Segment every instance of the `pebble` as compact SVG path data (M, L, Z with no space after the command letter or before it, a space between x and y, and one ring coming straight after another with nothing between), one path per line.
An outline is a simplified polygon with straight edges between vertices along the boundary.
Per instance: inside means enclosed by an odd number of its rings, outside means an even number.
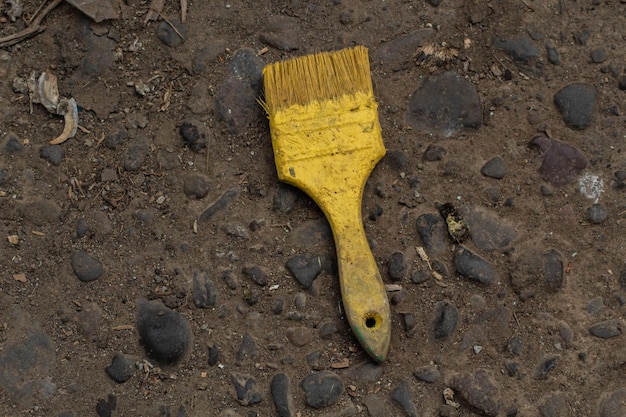
M87 338L90 338L98 334L102 323L103 313L102 309L95 303L90 302L84 305L77 318L77 327L80 334Z
M518 375L520 370L520 366L519 362L513 360L507 359L506 359L504 363L505 367L507 370L509 376L514 377Z
M543 274L544 278L544 282L550 291L557 291L563 288L564 284L564 274L563 257L561 252L554 248L546 251L543 256L544 264Z
M295 346L300 347L304 346L310 343L312 339L312 332L310 328L304 327L291 327L286 330L286 336L289 341Z
M448 241L446 227L442 218L438 213L424 213L417 218L417 231L422 244L429 255L434 256L443 253L448 247Z
M61 163L65 154L63 147L60 145L48 145L40 147L40 157L46 160L52 164L52 165L57 166Z
M149 356L160 362L167 364L171 364L177 362L186 352L190 344L191 332L189 324L183 315L176 311L170 309L157 300L153 301L149 301L141 298L138 302L136 317L137 328L141 342Z
M468 279L479 284L488 285L497 280L497 273L489 263L489 262L477 254L460 244L455 250L454 255L454 263L457 272Z
M344 385L341 379L335 372L324 370L312 374L308 376L301 382L301 386L305 393L306 401L309 406L318 409L328 407L335 404L344 391Z
M302 286L307 289L311 289L314 281L322 271L330 269L331 259L327 256L321 256L309 254L301 254L293 257L286 262L285 266Z
M256 381L252 376L237 372L231 372L231 380L235 388L238 402L244 406L248 406L260 403L262 400L262 392L257 388Z
M273 209L282 213L287 214L291 212L293 208L295 203L300 195L299 191L294 187L281 183L278 188L278 189L273 198L272 205Z
M284 300L281 298L276 298L273 302L272 309L273 313L277 315L279 315L283 312L284 306Z
M499 156L495 156L485 163L481 169L481 174L487 177L498 179L502 179L506 175L508 167L506 163L503 158Z
M445 300L439 302L435 305L433 317L433 334L436 340L446 339L451 336L457 328L459 317L458 309L450 302Z
M214 201L199 215L198 220L199 222L208 220L212 218L215 214L228 208L237 200L240 194L241 190L240 186L235 186L228 189Z
M96 412L99 417L110 417L113 415L113 411L116 409L117 401L116 396L112 394L108 394L107 399L99 399L96 405Z
M425 282L431 277L431 273L425 269L421 269L416 271L411 275L411 282L415 284L420 284Z
M406 264L405 257L404 253L400 252L394 252L391 256L388 262L388 269L389 275L392 281L401 281L404 277L406 269Z
M560 321L558 331L559 331L559 335L567 348L572 342L574 338L574 333L571 327L568 323L564 321Z
M194 305L199 308L205 308L203 309L214 307L216 303L218 293L216 284L211 280L208 277L207 273L203 271L201 272L195 271L193 278L193 294L192 296Z
M322 321L320 325L318 326L319 330L319 334L320 338L326 340L330 339L339 332L339 326L331 319L327 319Z
M141 135L128 142L128 146L125 153L124 164L124 169L127 171L136 171L140 169L148 154L149 150L148 142L145 136Z
M567 86L558 91L554 97L554 103L561 114L566 125L573 129L579 130L584 129L591 124L594 116L596 104L597 92L596 88L592 84L582 83L575 83Z
M544 159L539 171L541 178L556 186L562 186L569 183L578 177L580 173L587 165L587 159L578 149L568 144L549 138L544 135L539 135L532 139L528 146L539 149L544 155Z
M523 343L520 337L516 335L513 335L509 340L506 348L509 353L514 356L519 356L522 352L523 347Z
M249 240L249 234L245 226L240 222L235 221L231 222L228 222L222 225L220 229L225 232L228 236L238 238L245 240Z
M128 133L124 128L108 135L106 137L103 143L108 149L114 150L121 145L125 143L128 139Z
M418 89L414 91L408 106L407 121L414 129L447 137L451 136L463 128L479 128L482 124L482 112L479 97L475 85L457 73L447 72L442 74L428 77Z
M391 399L399 405L403 410L408 417L417 417L417 409L414 403L411 398L409 387L409 383L406 381L404 381L391 391L390 395Z
M593 299L587 304L586 309L587 313L594 315L598 313L603 309L604 305L602 297L596 297Z
M256 359L258 351L258 347L256 342L250 334L246 333L243 337L240 345L236 354L236 365L240 366Z
M209 345L208 348L207 364L210 366L214 366L218 363L219 357L219 349L218 347L214 345Z
M626 324L623 320L617 319L609 319L592 325L589 329L590 334L597 337L605 339L614 337L622 335L626 330Z
M560 63L560 58L557 48L552 45L548 43L547 42L546 47L549 62L554 65L559 65Z
M434 34L434 30L430 28L426 28L413 31L407 35L396 38L379 46L372 55L372 63L379 63L383 66L391 70L399 70L411 60L415 57L415 52Z
M492 417L497 416L502 406L499 396L498 388L491 380L486 370L480 369L472 372L455 374L451 377L450 386L455 392L471 406L477 409L485 415Z
M257 265L248 266L243 268L243 274L249 278L253 282L260 286L266 286L268 282L268 274L265 268L261 267Z
M183 181L183 191L188 197L197 199L201 199L207 196L211 185L210 179L207 176L200 174L195 173L186 175Z
M198 153L207 147L207 135L204 126L199 122L195 120L185 120L180 124L179 129L184 145L194 152Z
M274 376L271 383L271 394L279 417L295 417L296 415L291 393L290 388L290 382L287 375L280 373Z
M113 381L119 383L123 383L127 381L134 375L135 371L135 359L122 353L117 353L113 358L111 364L105 370L106 372Z
M433 144L430 144L427 148L423 155L423 160L431 162L437 161L441 161L446 154L447 153L446 149L441 146Z
M618 88L623 91L626 91L626 75L621 77L618 83Z
M18 213L32 223L38 226L43 226L47 224L59 222L61 214L61 210L54 202L47 200L36 200L18 204L17 209Z
M608 214L606 210L603 205L599 203L592 204L587 210L587 219L593 224L600 224L604 222L607 218Z
M133 212L133 217L138 220L145 225L151 225L155 217L158 213L158 210L152 207L149 207L144 209L138 209Z
M623 387L616 390L616 391L604 393L600 398L600 407L599 417L622 417L626 415L626 388Z
M0 147L4 151L9 154L14 154L19 152L23 150L24 146L22 142L18 136L14 132L9 132L2 141Z
M593 49L590 53L590 55L592 62L598 64L598 63L602 63L606 61L608 57L607 56L606 50L603 48L599 48L597 49Z
M299 49L299 31L300 23L298 19L286 16L276 15L268 18L266 25L259 37L262 42L279 50L286 51L291 51Z
M465 207L461 212L462 217L465 221L470 231L470 234L475 245L480 249L486 251L498 250L503 251L512 245L519 237L515 225L499 217L495 212L479 206Z
M540 380L546 379L549 374L556 366L559 356L551 354L545 354L541 359L534 374L534 378Z
M200 74L206 71L210 64L218 61L220 56L223 56L226 50L226 41L222 40L209 40L207 45L203 47L194 55L192 63L192 72L195 74Z
M509 55L513 60L527 63L531 60L537 58L539 55L539 51L531 39L525 36L516 38L503 40L499 38L494 39L494 45Z
M306 308L306 304L307 298L305 293L301 292L298 292L294 298L294 304L297 310L303 310Z
M385 417L386 415L384 408L384 399L379 396L375 394L371 394L364 397L362 401L365 406L366 406L368 413L370 417Z
M441 373L438 369L436 365L428 364L430 365L425 365L417 368L413 373L416 378L424 382L429 383L433 383L437 381L441 377Z
M388 166L398 172L403 171L407 166L408 162L408 158L407 153L399 149L389 149L383 159L383 162Z
M398 291L394 291L389 298L390 303L393 305L398 305L404 301L408 298L409 294L407 290L403 288L402 290Z
M262 108L258 105L257 98L261 93L263 61L253 50L244 48L236 51L230 63L231 74L217 86L216 107L221 118L228 126L230 133L237 134L243 133L248 125L262 116Z
M71 261L72 269L79 280L83 282L90 282L100 278L105 271L101 262L84 251L78 250L72 254Z
M568 403L566 395L562 393L558 393L551 396L539 407L542 417L566 417L570 416L570 412Z
M369 362L365 362L360 364L353 367L349 370L349 378L358 383L375 383L380 380L383 375L384 370L382 366L374 363Z
M170 18L168 22L164 20L157 25L156 32L158 38L161 42L170 47L177 47L183 44L187 36L187 28L179 21L175 18Z

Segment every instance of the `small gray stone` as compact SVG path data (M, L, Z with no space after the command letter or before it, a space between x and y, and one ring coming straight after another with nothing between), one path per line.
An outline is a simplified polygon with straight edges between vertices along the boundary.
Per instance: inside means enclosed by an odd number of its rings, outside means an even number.
M106 137L104 141L104 145L109 149L114 150L121 145L125 143L128 139L128 132L122 129L108 135Z
M461 373L453 375L450 380L450 387L463 399L471 406L477 409L485 415L492 417L497 416L502 406L499 396L498 388L491 380L486 370L480 369L469 373Z
M592 204L587 210L587 218L591 223L596 224L600 224L604 222L607 218L608 214L606 210L603 205L599 203Z
M106 367L106 372L112 380L118 383L123 383L130 379L134 375L135 371L135 360L131 357L128 356L121 353L117 353L113 358L110 366Z
M287 214L291 212L300 194L296 188L285 184L280 184L276 193L273 198L272 205L273 209L282 213Z
M606 61L607 59L607 54L605 49L603 48L599 48L597 49L593 49L590 53L591 58L593 63L602 63Z
M546 354L541 359L534 374L534 378L539 380L546 379L549 374L556 366L557 360L558 362L559 357L558 355Z
M145 159L148 154L149 150L147 139L143 136L139 136L128 143L128 147L125 154L124 165L124 169L127 171L136 171L140 169Z
M158 39L166 45L170 47L176 47L181 45L185 41L187 34L187 28L175 18L171 18L167 21L163 20L157 26L156 30Z
M516 335L513 335L509 340L507 344L507 351L512 355L516 356L520 356L523 347L523 343L520 337Z
M84 251L78 250L71 256L71 264L74 272L79 280L83 282L90 282L99 278L105 271L101 262Z
M447 153L446 149L441 146L433 144L430 144L427 148L423 155L424 160L431 162L436 161L441 161L446 154Z
M63 158L65 153L63 147L60 145L47 145L40 148L40 157L48 161L53 165L58 166L61 162Z
M298 282L306 289L311 289L314 281L322 271L331 269L331 261L329 257L309 254L301 254L295 256L288 260L285 266L289 272L291 272Z
M505 367L506 368L509 375L509 376L514 377L518 375L520 370L520 366L519 362L513 360L507 359L506 359L504 363Z
M151 301L139 299L136 316L137 328L140 339L146 351L151 357L160 362L167 364L171 364L177 362L187 352L191 338L191 332L189 324L182 314L176 311L170 309L157 300Z
M481 170L482 175L492 178L497 179L502 179L506 175L507 171L507 165L503 158L499 156L495 156L485 163Z
M489 263L485 259L461 245L458 245L454 254L454 260L456 271L463 276L479 284L488 285L497 280L497 273Z
M243 335L242 341L236 354L236 365L240 366L250 361L255 360L257 356L258 349L255 339L249 334L247 333Z
M325 370L307 376L300 384L305 393L306 401L309 406L318 409L328 407L336 403L339 398L344 391L344 384L338 375L331 371Z
M580 130L589 126L592 122L595 111L597 94L597 90L593 85L585 83L575 83L567 86L558 91L554 97L554 101L557 108L561 114L566 124L573 129Z
M430 256L441 254L449 246L447 236L446 227L442 218L438 213L424 213L417 218L417 231L420 239L426 251Z
M540 407L541 417L566 417L570 416L570 412L568 403L567 398L564 393L558 393L549 397Z
M0 145L0 149L9 154L14 154L19 152L23 150L24 146L18 136L14 132L9 132L2 141Z
M268 274L265 268L261 267L257 265L248 266L243 268L243 273L251 280L255 283L260 286L266 286L268 282Z
M207 134L203 125L198 121L189 119L182 122L179 127L179 131L182 137L183 143L191 150L196 153L206 148L208 143Z
M430 277L431 279L431 275L427 270L423 269L422 269L415 271L411 276L411 281L415 284L420 284L426 282Z
M231 372L231 378L232 382L235 387L237 399L242 406L249 406L262 402L262 394L256 385L256 381L252 376L236 372Z
M449 338L456 329L458 323L459 315L457 308L450 302L445 300L437 303L434 310L433 327L433 334L436 340Z
M587 313L594 315L598 313L603 309L604 305L602 297L596 297L593 299L587 304L586 309Z
M592 325L589 329L590 334L597 337L605 339L614 337L622 335L626 329L626 324L623 320L617 319L609 319Z
M504 40L497 38L494 41L495 46L501 49L510 56L513 60L527 63L531 60L539 56L539 51L531 39L527 37L519 37L517 38Z
M370 362L365 362L367 363L362 363L354 367L349 370L349 374L351 379L358 382L373 383L378 382L383 375L383 366Z
M547 44L546 47L547 52L548 56L548 60L551 64L555 65L559 65L560 63L560 57L557 49L553 45Z
M207 196L210 188L211 183L208 177L204 175L200 174L190 174L185 177L183 183L183 191L188 197L197 199L201 199Z
M430 365L425 365L418 368L412 374L418 379L425 382L429 383L433 383L437 381L441 377L441 373L435 365Z
M403 410L408 417L417 417L417 409L414 403L411 398L408 381L403 381L399 386L392 390L390 394L391 399L399 405Z
M295 410L290 389L290 383L287 375L280 373L274 376L271 383L271 394L279 417L295 417Z
M234 221L235 222L228 222L222 225L220 229L225 232L228 236L238 238L245 240L249 240L249 234L245 227L242 223Z
M508 221L499 217L495 212L480 206L472 206L470 207L465 207L461 210L461 214L466 223L473 241L479 249L487 251L498 250L503 251L511 246L519 237L515 225Z
M22 203L17 206L17 212L29 221L38 226L42 226L59 221L61 214L61 210L54 202L47 200L35 200Z
M338 333L339 329L338 325L334 321L330 319L325 319L327 320L322 321L318 327L319 329L319 334L320 338L327 340L332 338L334 335Z
M99 399L96 405L96 412L99 417L112 417L113 412L116 408L116 396L110 393L105 401L105 399Z
M208 348L207 364L210 366L215 366L218 362L220 352L218 347L214 345L209 345Z
M103 311L96 303L91 302L84 305L77 318L77 327L80 334L87 338L93 338L98 335L102 323Z
M217 286L213 281L209 279L207 273L203 271L201 272L195 271L193 279L193 301L195 306L199 308L210 308L215 306L217 299Z
M563 255L556 249L550 249L543 254L544 265L543 274L545 283L550 291L557 291L563 288L564 284L564 278Z
M577 178L579 174L587 165L587 159L578 149L568 144L549 138L544 135L538 135L531 140L529 147L537 148L540 152L544 154L544 159L539 171L541 178L556 186L562 186L567 184Z
M241 191L240 186L235 186L227 190L208 206L198 217L198 221L205 221L212 218L215 214L226 209L232 205L238 198Z
M392 281L400 281L404 278L406 267L405 257L404 253L400 252L396 252L391 255L388 263L389 267L389 275Z
M286 330L286 336L289 341L295 346L300 347L304 346L310 343L312 339L312 332L310 328L304 327L291 327Z

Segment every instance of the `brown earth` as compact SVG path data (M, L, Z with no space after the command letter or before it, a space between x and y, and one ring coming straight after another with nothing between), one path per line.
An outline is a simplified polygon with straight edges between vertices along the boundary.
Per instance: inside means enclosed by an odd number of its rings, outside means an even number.
M626 200L614 172L625 169L625 92L617 88L626 64L626 3L615 0L503 1L444 0L437 8L424 1L245 1L189 3L183 44L170 48L156 37L161 20L144 23L148 2L131 0L117 5L121 18L95 23L65 2L45 16L45 31L0 51L0 129L5 142L12 131L24 148L13 153L0 148L0 315L0 416L96 415L97 402L115 397L113 416L175 416L182 405L187 416L215 416L230 408L245 415L277 416L268 387L276 372L288 375L295 409L301 416L334 415L345 409L356 415L405 415L389 394L405 380L419 416L476 415L463 400L460 408L444 406L444 389L463 380L458 373L488 378L498 391L484 394L499 402L498 416L624 416L626 353L622 326L617 336L605 339L590 335L591 324L625 317L624 288L617 279L624 269ZM398 304L392 305L392 340L388 358L373 378L358 376L354 367L369 360L352 335L342 313L336 273L323 272L311 290L304 289L284 266L296 254L334 255L333 243L320 232L312 240L307 228L323 215L304 194L282 191L276 175L267 121L258 108L250 110L235 128L221 117L214 102L230 73L229 62L239 48L253 49L265 63L361 43L374 52L385 43L425 27L434 29L429 44L459 50L456 59L420 62L418 49L407 53L398 68L371 62L385 145L391 155L376 167L365 189L363 205L365 229L386 283L391 255L402 251L407 263ZM454 272L453 241L435 258L450 273L415 285L410 279L414 271L429 269L414 248L422 246L415 227L418 215L437 212L435 202L488 210L499 225L512 225L518 238L505 248L482 250L469 241L465 244L485 258L498 272L497 282L482 287ZM411 128L405 118L411 94L428 76L453 69L477 86L484 124L444 138ZM586 212L593 202L580 192L577 180L559 188L541 180L538 171L543 156L526 145L539 131L579 148L589 160L585 172L602 178L605 188L598 201L609 215L600 225L589 222ZM193 339L185 357L175 365L161 365L146 356L135 327L137 302L142 298L159 299L188 319ZM30 110L28 93L15 84L49 68L58 77L61 96L77 99L81 129L62 145L65 155L58 166L40 157L40 148L61 133L63 120L35 102ZM575 82L593 83L599 94L592 124L582 131L567 128L552 99L558 89ZM335 404L321 411L307 406L300 382L315 370L333 369L347 387ZM541 269L533 261L554 248L563 256L564 282L553 289L537 284L531 275ZM540 52L530 63L519 63L494 45L494 40L529 36ZM438 341L433 334L433 316L443 299L458 308L459 322L451 336ZM204 270L218 287L215 308L199 309L193 303L192 278ZM260 404L240 406L230 376L233 371L253 376L264 398ZM102 262L105 273L93 282L80 282L72 268L71 256L81 249ZM118 352L133 356L141 366L129 381L117 385L104 371ZM179 125L188 119L207 129L208 146L197 154L183 144ZM234 185L241 190L234 203L205 221L195 222L206 208ZM26 0L22 19L0 23L2 37L23 29L40 4ZM479 172L486 161L499 154L509 167L503 179L486 178ZM235 359L244 334L250 334L259 348L255 358L243 362ZM201 174L207 183L206 196L190 197L184 185L191 174ZM268 286L255 285L241 272L250 265L261 265L268 274ZM413 370L433 363L443 376L430 385L413 376ZM290 327L303 327L314 336L300 347L286 336ZM137 168L126 164L138 137L146 148ZM433 143L447 150L441 161L424 161L423 152ZM170 20L180 19L180 4L168 1L161 14ZM336 333L321 339L318 327L327 320L339 327ZM560 64L549 64L545 44L549 41L560 53ZM128 141L107 148L106 137L127 131ZM207 364L208 345L219 348L218 366ZM211 48L203 67L193 67L194 60L207 45ZM594 63L589 54L603 48L607 59ZM233 290L221 276L229 269L237 282ZM292 207L276 207L276 199L294 197ZM415 327L407 331L406 314L414 314ZM278 299L285 301L282 313L274 313ZM81 223L89 229L82 238L76 235ZM314 364L306 357L314 351L320 355ZM521 370L509 375L513 361Z

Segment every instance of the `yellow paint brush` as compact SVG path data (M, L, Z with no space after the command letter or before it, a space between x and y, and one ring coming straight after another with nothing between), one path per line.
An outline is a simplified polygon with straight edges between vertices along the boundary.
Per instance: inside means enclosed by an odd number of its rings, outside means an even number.
M279 179L305 191L321 208L330 224L336 245L343 306L352 329L363 348L379 363L387 356L390 338L390 309L383 282L367 241L362 221L361 209L363 190L368 177L376 164L385 154L372 85L367 48L360 46L335 52L310 55L268 65L264 70L265 101L263 105L268 113L275 160Z

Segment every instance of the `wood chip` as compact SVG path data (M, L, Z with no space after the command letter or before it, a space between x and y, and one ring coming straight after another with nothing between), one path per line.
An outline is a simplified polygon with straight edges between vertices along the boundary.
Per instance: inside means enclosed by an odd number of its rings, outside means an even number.
M420 247L416 246L415 248L417 252L417 253L422 260L422 261L426 262L430 270L432 270L431 263L430 265L429 258L423 247Z
M19 243L19 237L16 235L8 235L7 238L8 242L13 245L18 245Z
M181 20L182 24L186 24L187 10L188 5L187 0L180 0L181 14Z
M25 274L23 273L18 273L20 274L15 274L12 276L14 280L24 283L27 282L27 279Z
M388 292L393 292L402 291L402 286L398 284L385 284L385 290Z
M134 326L132 325L118 325L113 327L112 326L112 330L116 331L125 330L130 330L134 329Z
M34 230L30 232L32 233L31 234L38 236L45 236L45 233L38 231Z
M348 359L347 358L339 362L333 363L329 366L333 369L341 369L348 368L350 365L350 363Z

